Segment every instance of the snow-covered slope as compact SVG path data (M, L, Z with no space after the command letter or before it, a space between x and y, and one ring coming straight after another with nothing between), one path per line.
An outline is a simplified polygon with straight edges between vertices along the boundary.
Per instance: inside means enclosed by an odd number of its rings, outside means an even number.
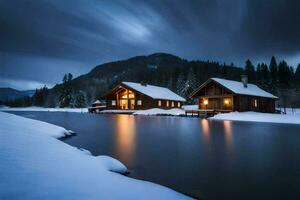
M260 122L279 123L296 124L300 124L300 115L284 114L275 114L267 113L249 112L230 112L232 113L227 113L215 115L215 116L210 118L210 119L217 120L225 120L244 121Z
M54 199L75 200L90 199L94 200L107 199L128 199L132 200L149 199L187 199L189 198L168 188L148 182L132 179L114 172L119 172L123 173L127 171L126 167L118 161L112 158L105 156L100 156L96 157L62 142L52 137L60 135L65 129L39 121L27 119L11 114L0 112L0 199Z

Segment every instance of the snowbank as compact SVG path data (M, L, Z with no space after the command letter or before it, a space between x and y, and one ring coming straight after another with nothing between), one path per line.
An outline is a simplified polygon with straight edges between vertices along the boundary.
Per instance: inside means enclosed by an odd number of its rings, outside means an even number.
M23 117L3 112L0 112L0 116L1 130L8 133L15 130L16 128L14 127L17 127L18 131L29 133L37 133L51 136L57 138L59 138L72 135L73 131L69 130L66 130L65 128L54 125L49 123ZM39 130L38 132L35 130Z
M300 124L300 115L282 114L261 113L255 112L230 112L232 113L219 114L212 117L209 119L218 120L224 120L243 121L261 122L278 123L296 124Z
M53 108L35 107L3 107L1 108L0 106L0 111L39 111L56 112L71 112L86 113L88 112L88 108Z
M64 143L50 136L58 137L65 129L39 121L26 119L12 114L0 112L0 199L70 199L74 200L91 199L129 199L133 200L148 199L189 199L189 198L168 188L159 185L144 181L137 180L124 176L118 173L123 173L128 170L123 164L112 158L105 156L94 157L85 151L80 150Z
M182 108L184 110L198 110L199 108L199 106L197 105L183 105Z
M144 110L140 110L133 113L135 115L181 115L185 114L185 111L181 109L177 108L171 109L166 110L157 108L151 108L153 109Z

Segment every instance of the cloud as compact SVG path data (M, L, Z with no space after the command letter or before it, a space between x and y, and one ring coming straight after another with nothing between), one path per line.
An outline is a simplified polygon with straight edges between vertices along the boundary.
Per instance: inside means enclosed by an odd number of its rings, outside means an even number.
M169 0L157 1L150 1L127 0L123 1L73 0L30 1L22 0L16 2L8 0L1 0L0 5L0 62L1 78L17 79L49 83L53 83L59 80L63 73L70 72L75 74L86 73L94 66L101 63L156 52L169 52L188 59L216 60L222 62L234 62L240 66L244 66L244 61L249 58L255 62L260 61L268 61L272 55L289 60L294 64L300 62L300 36L300 16L298 10L300 2L291 0L275 0L271 2L267 0L234 0L222 1L218 0L180 1ZM39 77L31 75L39 70Z

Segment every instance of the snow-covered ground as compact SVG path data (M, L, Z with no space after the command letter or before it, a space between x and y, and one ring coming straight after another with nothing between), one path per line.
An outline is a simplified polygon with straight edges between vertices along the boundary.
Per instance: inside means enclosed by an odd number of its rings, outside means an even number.
M199 106L197 105L183 105L182 108L184 110L198 110L199 108Z
M296 114L275 114L267 113L249 112L232 112L230 113L218 114L210 118L210 119L215 120L224 120L243 121L261 122L278 123L296 124L300 124L300 113Z
M118 173L124 173L128 170L122 163L108 156L93 156L87 151L82 151L54 138L64 136L65 129L60 127L35 120L28 119L8 113L0 112L0 199L70 199L74 200L89 199L139 199L189 199L189 198L168 188L149 182L134 179L124 176Z
M184 115L185 113L186 112L182 109L177 108L164 110L165 109L153 108L152 109L144 110L140 110L133 113L135 115Z
M88 108L53 108L35 107L0 107L0 111L39 111L56 112L75 112L84 113L88 112Z

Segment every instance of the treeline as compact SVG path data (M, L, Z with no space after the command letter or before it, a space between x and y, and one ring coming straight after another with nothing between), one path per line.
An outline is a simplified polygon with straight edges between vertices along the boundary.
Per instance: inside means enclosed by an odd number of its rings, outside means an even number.
M59 102L58 106L61 107L81 108L87 106L86 102L85 93L81 91L74 91L71 86L70 82L72 81L73 75L70 73L64 75L59 98ZM50 91L45 85L43 88L37 89L32 97L28 97L20 98L12 100L0 101L0 105L4 105L12 107L18 107L37 106L41 107L45 106L45 105L48 100Z

